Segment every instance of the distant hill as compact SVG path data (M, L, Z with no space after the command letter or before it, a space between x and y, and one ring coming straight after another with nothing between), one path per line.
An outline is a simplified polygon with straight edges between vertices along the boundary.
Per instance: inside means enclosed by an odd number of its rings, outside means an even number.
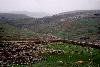
M98 39L100 39L100 10L82 10L80 11L74 11L61 13L51 16L40 18L30 18L22 19L10 20L9 22L5 21L7 23L17 28L22 30L27 29L36 33L44 35L44 34L48 35L46 34L51 34L62 38L73 39L82 39L83 36L83 38L85 37L89 39L91 41Z
M34 12L22 11L14 11L16 12L12 12L10 13L19 14L24 14L31 17L36 18L41 18L46 16L50 16L50 14L43 12Z
M22 14L18 14L6 13L0 13L0 19L11 19L9 20L19 19L30 18L29 16Z

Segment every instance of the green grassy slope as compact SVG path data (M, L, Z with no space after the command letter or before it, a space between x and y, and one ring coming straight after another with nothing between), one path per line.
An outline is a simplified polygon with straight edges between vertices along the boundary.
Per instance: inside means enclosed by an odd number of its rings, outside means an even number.
M37 36L38 34L35 33L30 30L26 29L19 29L16 27L1 21L0 24L0 39L10 39L8 38L13 39L26 38Z
M99 38L99 34L97 32L99 31L98 27L100 26L100 19L87 18L81 19L83 18L75 20L73 18L73 22L72 20L68 20L71 22L66 21L64 22L58 22L59 24L55 26L50 26L42 30L44 31L41 32L48 33L52 33L54 35L58 36L59 38L59 36L63 38L73 39L83 37L83 36L90 37L92 40L91 36L92 37L95 39L99 39L98 36Z

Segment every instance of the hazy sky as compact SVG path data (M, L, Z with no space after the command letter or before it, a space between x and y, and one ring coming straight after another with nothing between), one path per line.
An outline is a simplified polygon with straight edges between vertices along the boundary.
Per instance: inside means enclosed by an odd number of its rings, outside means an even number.
M24 11L39 12L44 12L53 13L57 13L69 11L78 10L87 10L100 9L100 0L0 0L0 12L13 11Z

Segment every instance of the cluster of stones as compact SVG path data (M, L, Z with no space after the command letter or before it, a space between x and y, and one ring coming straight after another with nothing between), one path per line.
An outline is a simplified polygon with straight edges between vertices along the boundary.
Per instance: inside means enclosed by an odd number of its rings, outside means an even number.
M63 54L66 53L62 50L58 50L48 49L47 48L46 53L51 54Z
M44 50L44 48L40 45L42 44L37 44L29 42L25 43L24 42L20 43L13 42L13 43L5 47L3 47L6 45L8 44L2 44L5 45L2 47L0 47L0 66L8 66L12 64L27 64L31 63L35 61L39 61L39 60L43 59L41 55L41 52L45 51Z

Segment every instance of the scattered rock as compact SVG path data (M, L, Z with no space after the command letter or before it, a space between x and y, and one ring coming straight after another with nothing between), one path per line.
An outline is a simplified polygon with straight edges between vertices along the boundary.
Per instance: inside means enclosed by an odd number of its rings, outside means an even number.
M39 45L37 44L32 43L34 44L31 43L31 44L27 42L28 43L15 43L11 44L8 46L4 47L0 47L0 66L9 66L11 64L24 64L31 63L35 61L40 61L43 57L40 55L39 54L40 50L42 52L43 51L43 47L41 47L40 43Z
M74 63L79 64L81 64L86 63L84 61L80 60Z

